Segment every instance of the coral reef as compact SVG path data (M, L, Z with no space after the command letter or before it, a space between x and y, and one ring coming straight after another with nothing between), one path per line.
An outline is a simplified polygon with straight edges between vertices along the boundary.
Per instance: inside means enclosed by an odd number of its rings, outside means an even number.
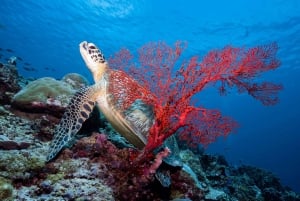
M224 201L253 200L264 201L268 200L289 201L300 201L300 195L281 185L280 180L271 173L255 167L247 166L234 167L229 165L223 156L209 155L202 151L195 152L189 146L181 147L178 154L184 164L182 168L168 166L161 161L166 155L170 154L166 148L156 153L141 153L115 135L116 131L113 130L109 123L99 119L99 115L96 111L84 124L80 132L84 137L74 141L74 146L64 149L55 160L49 163L45 163L48 147L56 124L70 97L74 91L86 83L80 76L73 74L66 76L61 82L50 78L42 78L31 82L18 93L20 87L17 83L19 79L15 70L10 69L5 65L1 65L0 70L5 67L5 72L10 75L1 74L0 81L10 77L9 83L4 85L10 94L0 100L0 200L112 200L140 200L207 201L220 200ZM166 166L163 170L171 179L171 184L167 188L161 185L153 173L158 170L158 166ZM223 126L215 122L223 118L218 112L205 110L207 119L202 114L201 118L207 123L212 122L211 126ZM237 81L232 77L222 77L221 91L225 92L223 86ZM241 67L232 71L233 75L246 76L242 72ZM11 104L17 109L27 108L22 112L12 110ZM273 103L274 99L264 99L263 103ZM240 90L250 90L248 85L242 85L246 87ZM253 95L259 98L261 94L257 94L253 91ZM165 105L175 103L172 101L167 101ZM158 145L161 139L159 139L153 144ZM189 167L193 170L194 175L189 171ZM179 54L180 50L176 49L175 53ZM55 107L57 102L59 101L59 107ZM10 102L13 96L13 103ZM32 114L36 112L40 115Z
M161 186L154 176L153 171L156 167L157 163L162 163L161 158L168 154L169 149L158 153L157 158L157 162L151 163L147 161L141 165L141 163L132 163L132 157L136 157L137 151L131 148L127 148L119 149L107 139L106 135L97 133L93 133L92 136L83 138L76 143L72 148L72 152L65 150L55 162L64 161L70 158L82 158L80 157L89 158L93 163L100 164L103 170L101 174L100 173L96 174L112 187L116 200L160 200L165 197L170 200L170 195L184 197L201 197L201 190L194 186L194 180L184 173L180 173L178 169L173 171L175 175L172 175L172 179L178 186L172 186L172 188L165 188ZM187 185L184 187L180 186L183 182ZM178 193L171 193L175 191Z
M256 167L243 165L239 167L230 167L223 156L215 156L202 153L203 154L195 154L189 150L182 150L180 154L181 159L188 164L194 170L201 182L202 189L205 195L205 200L255 200L259 201L274 200L283 201L288 200L292 201L300 199L300 195L297 195L288 188L281 185L279 179L274 175L272 173Z
M270 173L255 167L246 166L236 167L230 166L223 157L199 153L195 154L188 149L180 150L179 155L183 162L193 169L200 183L200 188L189 174L179 169L174 169L169 171L172 181L171 186L167 188L162 187L152 174L147 178L140 177L141 173L150 169L152 165L151 161L145 162L143 166L135 166L129 158L136 157L136 151L131 148L119 148L109 141L105 134L94 133L88 137L84 137L77 141L71 149L65 149L56 160L48 164L44 163L50 137L53 130L53 122L49 123L46 116L34 120L16 116L7 110L5 115L0 116L0 141L13 141L19 144L23 141L31 145L21 150L13 149L0 149L0 185L1 195L9 200L128 200L215 200L266 200L295 201L300 200L300 196L280 184L279 180ZM87 133L92 132L88 129L80 132Z
M17 71L16 66L8 64L4 64L0 63L0 104L10 104L12 99L13 95L21 89L20 85L18 83L19 76Z
M46 178L42 181L34 185L28 186L23 186L19 188L16 194L16 199L23 199L30 200L34 199L55 200L91 200L110 201L114 200L112 190L108 185L104 184L104 181L98 176L102 174L101 164L96 163L92 163L86 159L81 158L79 159L72 159L61 161L52 165L52 170L50 166L48 169L49 173ZM55 169L55 172L52 171Z
M0 176L14 180L25 180L29 178L34 176L34 171L38 171L44 167L45 163L45 156L42 154L46 154L47 150L45 144L41 143L36 137L41 130L36 126L39 120L37 119L34 121L18 117L8 111L6 116L0 116L0 153L1 157L0 164ZM48 132L53 132L50 128ZM48 124L49 128L52 126Z

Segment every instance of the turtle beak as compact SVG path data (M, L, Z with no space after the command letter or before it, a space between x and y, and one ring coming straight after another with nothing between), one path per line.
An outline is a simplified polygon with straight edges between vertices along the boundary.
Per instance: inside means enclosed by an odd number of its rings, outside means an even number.
M80 43L79 46L80 53L82 57L86 64L90 63L91 61L92 63L92 60L89 54L89 49L88 42L86 41L84 41Z
M81 47L79 48L82 48L87 51L88 51L88 42L86 41L82 41L84 42L81 42L79 46Z

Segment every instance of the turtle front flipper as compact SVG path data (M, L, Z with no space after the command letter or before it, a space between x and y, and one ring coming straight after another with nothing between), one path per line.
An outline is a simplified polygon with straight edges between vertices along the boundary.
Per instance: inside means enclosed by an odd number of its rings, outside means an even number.
M97 95L95 94L97 91L97 86L94 85L90 87L83 88L76 93L72 98L60 122L55 131L54 135L54 139L52 140L47 158L47 162L54 158L65 145L72 140L82 126L83 122L88 118L93 109L95 105Z

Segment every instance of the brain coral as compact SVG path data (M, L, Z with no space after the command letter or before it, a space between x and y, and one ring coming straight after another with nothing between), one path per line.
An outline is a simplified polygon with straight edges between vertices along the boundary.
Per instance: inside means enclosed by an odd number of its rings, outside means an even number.
M44 77L31 82L29 84L16 94L14 95L13 99L12 106L21 110L33 112L47 113L63 111L67 105L71 96L75 93L75 89L72 88L72 86L63 81L59 81L49 77Z

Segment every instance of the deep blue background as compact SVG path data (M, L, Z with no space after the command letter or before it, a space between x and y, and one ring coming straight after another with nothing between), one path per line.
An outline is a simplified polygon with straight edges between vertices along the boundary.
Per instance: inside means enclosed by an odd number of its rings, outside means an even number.
M153 41L165 41L171 45L177 40L188 41L189 47L185 53L186 57L193 55L204 56L210 49L220 48L229 44L236 46L245 46L250 47L274 41L278 42L280 50L278 55L282 62L281 68L267 74L261 78L284 84L284 89L280 94L281 101L278 105L271 107L265 107L245 94L239 95L233 91L227 97L220 97L215 89L208 89L198 96L199 103L211 108L219 108L227 115L233 116L241 124L237 133L230 136L225 140L220 140L209 147L208 151L224 154L233 165L246 164L255 165L272 171L281 178L284 184L291 186L300 193L300 153L299 149L300 139L299 128L300 106L299 84L300 74L300 0L244 0L228 1L216 0L212 1L190 0L181 1L177 0L164 1L160 0L75 0L71 1L51 0L26 0L20 1L2 0L0 7L0 34L1 60L13 55L20 56L24 60L18 62L19 73L26 77L41 77L48 76L60 78L65 74L71 72L80 73L91 79L90 75L81 60L78 49L78 43L84 40L92 41L99 45L107 57L124 46L134 51L146 42ZM36 71L27 71L23 68L25 62L30 63L30 67ZM14 51L9 53L8 48Z

